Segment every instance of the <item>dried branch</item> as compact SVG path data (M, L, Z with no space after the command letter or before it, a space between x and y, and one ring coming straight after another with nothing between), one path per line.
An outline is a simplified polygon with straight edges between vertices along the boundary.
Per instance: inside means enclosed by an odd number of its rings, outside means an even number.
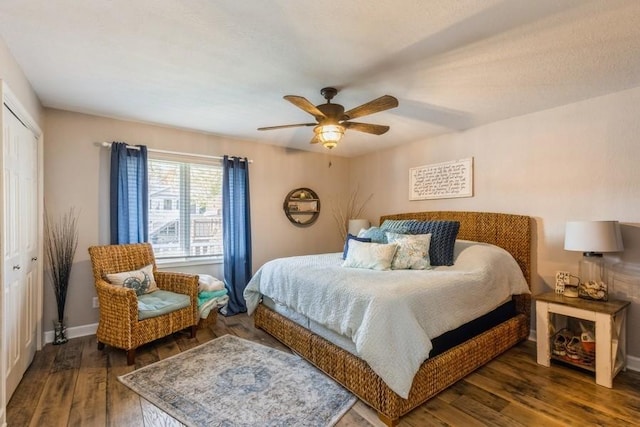
M333 203L331 207L332 213L342 239L345 240L347 235L348 225L349 219L356 219L361 215L366 205L371 199L373 196L373 192L363 201L359 203L358 198L359 188L357 187L350 195L344 212L340 207Z
M77 225L78 215L73 207L55 222L46 213L45 217L45 248L46 256L49 266L49 275L56 299L58 312L58 321L63 322L67 294L71 270L78 242L78 229Z

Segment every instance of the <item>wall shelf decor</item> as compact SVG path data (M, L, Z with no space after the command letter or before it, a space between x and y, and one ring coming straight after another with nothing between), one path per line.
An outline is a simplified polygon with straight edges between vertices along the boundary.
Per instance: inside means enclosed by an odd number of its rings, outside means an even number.
M312 190L308 188L296 188L288 193L283 203L283 207L285 214L291 223L297 226L308 226L313 224L318 219L320 212L320 201L317 194Z

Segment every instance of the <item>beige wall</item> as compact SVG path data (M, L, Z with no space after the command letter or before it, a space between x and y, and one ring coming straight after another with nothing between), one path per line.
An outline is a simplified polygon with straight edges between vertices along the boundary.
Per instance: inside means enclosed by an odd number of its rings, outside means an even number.
M464 132L426 140L352 159L350 170L350 183L352 187L358 186L363 193L375 192L367 213L373 223L381 214L430 210L470 210L512 213L530 215L535 219L535 238L533 278L533 293L553 289L555 270L567 270L576 274L580 253L563 251L564 228L566 220L618 220L624 224L622 228L625 250L622 255L624 261L640 263L640 87L558 108L494 123ZM474 197L425 201L408 201L408 169L413 167L469 157L474 157ZM640 325L640 285L620 296L634 300L630 313L630 354L640 357L640 336L636 332Z
M92 298L95 294L87 250L88 246L108 243L109 150L96 146L95 142L116 140L134 144L144 144L150 148L200 154L245 156L255 161L250 167L250 182L254 271L266 261L278 257L340 250L342 244L331 214L330 200L345 200L349 160L322 154L311 153L169 128L49 109L45 109L45 201L48 211L54 214L62 212L73 206L80 210L79 227L79 243L72 274L66 312L69 327L97 323L98 311L92 308ZM323 209L317 222L310 227L300 228L293 225L286 219L282 209L283 200L289 191L297 187L308 187L316 191L321 199ZM51 330L48 319L55 319L55 302L49 287L45 286L44 330ZM221 276L219 265L184 268L179 271L206 272Z
M15 60L2 38L0 38L0 79L5 82L13 93L20 101L23 106L31 116L34 121L42 128L42 108L39 100L22 70Z

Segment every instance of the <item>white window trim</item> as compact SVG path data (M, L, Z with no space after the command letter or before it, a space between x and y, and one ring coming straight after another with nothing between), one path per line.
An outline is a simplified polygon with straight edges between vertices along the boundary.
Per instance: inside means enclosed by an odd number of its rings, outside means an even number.
M223 264L223 256L217 256L219 257L215 257L181 258L170 258L156 259L156 263L158 267L163 268L183 267L188 266L210 265Z
M164 160L178 162L187 162L222 166L222 157L213 156L197 155L160 150L148 150L148 158L155 160ZM175 268L192 266L224 264L224 254L218 256L204 257L184 257L162 258L156 258L156 265L161 268Z

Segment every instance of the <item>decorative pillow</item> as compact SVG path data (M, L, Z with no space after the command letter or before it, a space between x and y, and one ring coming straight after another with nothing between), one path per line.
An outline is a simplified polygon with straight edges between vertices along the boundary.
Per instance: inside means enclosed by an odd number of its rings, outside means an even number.
M367 229L363 229L359 232L357 237L362 238L370 238L372 243L383 243L383 244L387 243L386 237L385 230L375 226Z
M371 238L359 237L355 236L351 234L348 234L344 246L342 259L345 260L349 249L349 242L350 240L354 240L362 242L371 242Z
M117 273L107 274L106 277L107 281L116 286L121 286L135 290L137 296L147 293L153 292L159 289L155 281L153 274L153 265L148 265L139 270Z
M431 266L450 266L454 264L454 251L455 241L461 224L457 221L418 221L409 225L409 233L414 234L432 234L431 238L429 252Z
M390 231L396 233L407 233L409 228L411 224L417 222L417 220L390 220L388 219L383 222L380 228L386 231Z
M385 244L361 242L354 240L350 242L348 254L342 265L344 267L360 268L378 270L389 270L393 259L398 247L396 244Z
M388 243L394 243L398 244L398 249L392 262L391 270L408 269L412 269L421 270L430 268L429 251L430 242L431 238L431 234L419 234L415 235L392 233L394 232L386 232Z

